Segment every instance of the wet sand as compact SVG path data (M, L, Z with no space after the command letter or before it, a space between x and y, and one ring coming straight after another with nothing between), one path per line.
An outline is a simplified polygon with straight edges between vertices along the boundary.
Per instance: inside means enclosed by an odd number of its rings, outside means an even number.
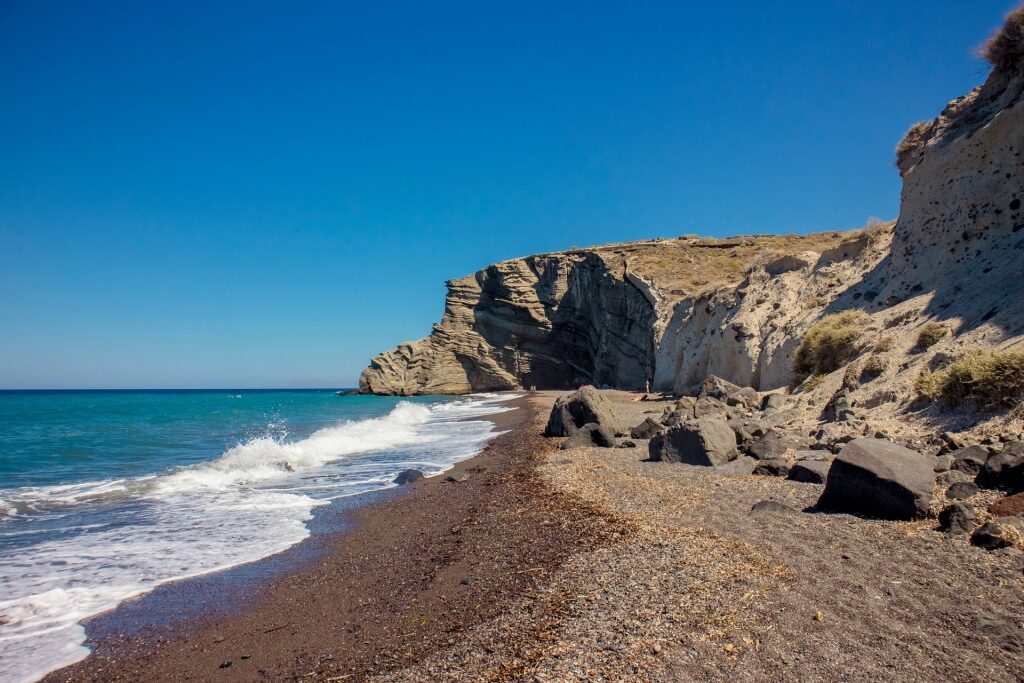
M502 433L482 453L443 475L330 508L318 515L310 539L272 558L200 578L169 584L86 623L91 655L83 661L50 674L46 681L142 681L361 680L412 664L453 643L461 632L498 615L512 600L535 589L573 553L609 540L615 525L594 508L554 492L538 477L535 466L548 445L535 428L536 406L518 398L515 410L490 416ZM447 481L448 475L469 474L464 482Z

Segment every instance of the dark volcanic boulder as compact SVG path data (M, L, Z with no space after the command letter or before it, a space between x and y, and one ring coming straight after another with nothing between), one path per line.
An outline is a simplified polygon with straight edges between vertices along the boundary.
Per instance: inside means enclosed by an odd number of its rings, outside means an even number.
M617 445L614 433L608 427L594 423L590 423L581 427L562 443L561 449L596 447L605 448L613 448Z
M1003 517L988 522L974 532L971 537L971 544L989 550L994 550L1012 546L1024 530L1024 519L1017 517Z
M934 482L933 462L929 457L883 439L858 438L845 445L833 462L827 477L825 488L816 505L822 509L859 513L884 519L915 519L927 516L931 501Z
M712 473L717 476L726 477L739 477L752 475L757 461L749 456L741 456L734 460L717 466L713 468Z
M786 460L782 458L774 458L776 459L757 460L753 473L760 475L767 476L786 477L789 473L792 465Z
M1006 444L1001 453L992 456L986 461L978 477L979 483L984 486L994 488L1002 488L1013 492L1024 491L1024 442L1017 441Z
M706 466L716 466L727 462L735 458L737 454L735 434L724 420L716 417L706 417L686 422L654 435L649 444L650 459L657 461L674 462Z
M759 405L760 399L758 392L750 387L744 387L729 395L726 399L727 406L740 406L746 408L753 408Z
M792 514L799 512L791 507L773 500L763 500L754 504L751 509L751 513L758 513L762 512Z
M395 484L402 485L408 484L424 478L425 474L421 471L416 469L406 469L399 473L393 481Z
M819 484L825 483L831 464L831 460L825 460L808 458L798 460L791 466L788 475L788 479L794 481Z
M697 398L713 398L724 402L728 397L742 388L714 375L711 375L705 379L700 386L697 393Z
M989 452L982 446L976 445L955 451L954 459L950 469L963 472L973 477L977 476L985 466L986 463L989 458Z
M946 532L955 534L970 533L977 527L977 517L972 509L960 503L956 503L948 506L941 511L939 515L940 529Z
M782 433L775 429L770 429L760 437L756 438L747 450L750 455L761 460L767 460L780 458L793 446L787 438Z
M640 424L630 430L630 437L636 439L649 439L664 428L662 424L652 418L648 417Z
M726 418L729 414L728 407L723 402L711 397L704 397L697 399L692 409L694 418L701 418L711 416L721 417Z
M979 488L974 482L955 482L946 490L946 497L952 500L964 500L972 497L979 492Z
M610 403L596 388L588 385L571 394L560 397L554 403L545 432L545 436L570 436L586 424L593 423L601 425L619 434L622 430L621 425L612 408Z

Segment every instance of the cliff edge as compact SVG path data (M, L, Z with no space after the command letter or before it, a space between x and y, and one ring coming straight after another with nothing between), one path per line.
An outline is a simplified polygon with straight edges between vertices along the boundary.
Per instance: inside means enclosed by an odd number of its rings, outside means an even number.
M952 102L933 120L915 125L897 149L897 166L903 181L898 221L857 230L806 235L750 236L715 240L690 237L599 246L505 261L449 283L445 314L430 336L376 356L360 378L360 391L387 394L459 393L529 387L565 389L587 383L625 389L688 393L710 374L764 391L800 384L805 378L794 373L794 355L809 329L828 315L853 309L862 315L856 352L839 370L827 372L801 391L810 403L827 403L842 386L852 392L853 404L884 411L904 410L915 400L914 381L925 370L938 368L967 349L1020 349L1024 340L1024 283L1019 276L1024 254L1024 158L1022 18L1016 12L986 50L994 68L984 84ZM918 343L923 328L940 325L946 332L925 349ZM859 382L849 366L872 359L872 380Z

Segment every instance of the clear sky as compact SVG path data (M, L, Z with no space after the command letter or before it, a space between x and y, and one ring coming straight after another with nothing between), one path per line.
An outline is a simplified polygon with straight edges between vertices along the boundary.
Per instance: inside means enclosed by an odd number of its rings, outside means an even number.
M0 0L0 388L353 386L372 354L426 334L443 309L444 281L501 259L575 246L696 232L713 236L772 231L800 232L861 226L870 217L896 217L900 186L891 151L906 129L982 81L988 69L972 52L1013 6L1013 0L870 0L783 2L188 2Z

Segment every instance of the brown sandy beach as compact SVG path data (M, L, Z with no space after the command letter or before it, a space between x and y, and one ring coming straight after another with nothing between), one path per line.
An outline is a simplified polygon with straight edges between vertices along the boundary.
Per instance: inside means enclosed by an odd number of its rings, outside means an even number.
M815 502L821 486L766 477L716 478L703 468L647 461L644 440L636 448L556 450L558 441L539 436L555 393L541 392L515 402L521 409L495 417L503 433L485 452L455 468L470 475L464 482L426 481L399 495L350 512L355 527L328 540L325 555L257 590L244 609L171 632L99 641L89 659L50 675L49 681L133 680L534 681L576 680L727 681L1019 681L1024 674L1024 639L1020 626L1024 595L1024 554L1013 548L990 553L934 531L934 520L910 523L883 522L846 515L801 512ZM632 394L610 392L623 416L635 423L663 408L658 402L634 402ZM751 513L751 505L764 499L785 503L792 512Z

